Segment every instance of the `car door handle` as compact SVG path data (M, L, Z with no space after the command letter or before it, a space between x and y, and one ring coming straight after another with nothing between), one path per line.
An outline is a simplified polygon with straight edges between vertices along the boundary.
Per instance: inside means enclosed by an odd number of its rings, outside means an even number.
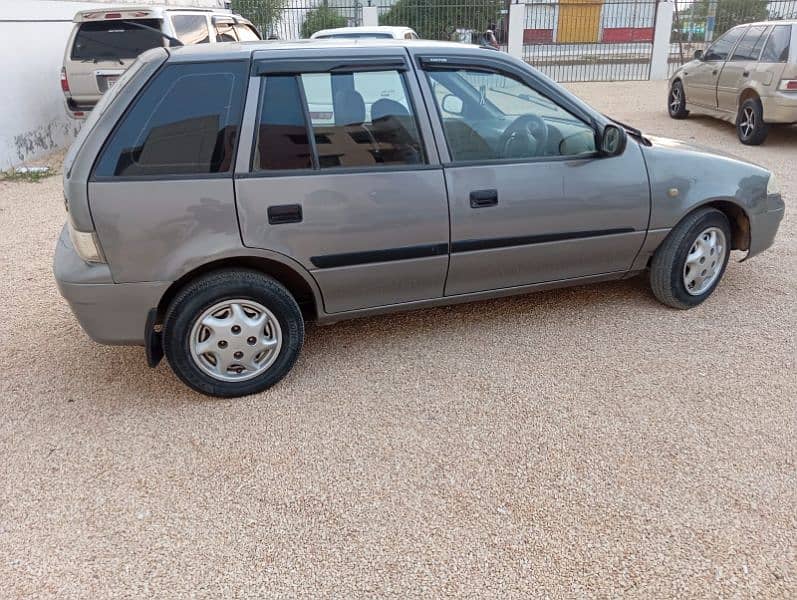
M471 208L480 208L492 206L496 206L498 203L498 194L496 189L489 189L487 190L479 190L470 192L470 204Z
M749 77L750 74L749 71L744 71L742 74L742 76L746 78Z
M290 205L277 205L268 207L267 212L269 224L276 225L276 224L295 223L301 222L303 217L301 204L292 204Z
M712 71L712 75L716 76L718 73L718 69L717 71L716 69Z

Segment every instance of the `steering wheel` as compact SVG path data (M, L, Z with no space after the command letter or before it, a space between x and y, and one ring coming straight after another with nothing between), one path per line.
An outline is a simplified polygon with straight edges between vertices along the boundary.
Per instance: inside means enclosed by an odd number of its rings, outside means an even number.
M536 115L529 114L520 116L513 121L500 137L499 146L502 158L523 158L543 155L546 147L548 136L548 128L543 119Z

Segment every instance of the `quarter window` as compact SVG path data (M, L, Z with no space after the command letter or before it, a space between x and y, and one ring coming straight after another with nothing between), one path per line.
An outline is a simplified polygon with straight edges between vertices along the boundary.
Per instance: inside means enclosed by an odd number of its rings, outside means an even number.
M247 25L239 24L235 26L235 30L239 41L255 41L260 39L259 34L251 27Z
M240 124L248 64L244 62L217 62L198 64L178 64L165 67L145 90L125 116L103 151L94 174L100 177L125 176L151 176L224 173L230 171Z
M557 104L523 83L502 74L453 69L428 71L427 75L440 113L451 157L455 162L588 155L596 151L595 133L592 127Z
M772 32L767 42L761 57L761 62L768 63L780 63L787 62L790 48L791 26L783 26L779 25L774 27Z
M704 60L709 61L722 61L726 60L737 41L745 31L746 27L740 27L729 31L719 38L709 47L704 56Z
M172 15L172 22L175 30L176 36L184 45L191 45L209 42L209 32L206 17L202 15Z
M757 60L760 53L761 46L758 42L763 37L767 27L765 26L751 26L742 38L733 53L731 61L753 61Z

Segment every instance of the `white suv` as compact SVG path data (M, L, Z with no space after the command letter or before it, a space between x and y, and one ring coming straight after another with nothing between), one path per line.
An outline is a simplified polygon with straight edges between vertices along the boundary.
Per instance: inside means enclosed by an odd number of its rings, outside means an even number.
M61 86L65 96L67 113L74 118L84 118L108 88L112 86L139 54L153 47L236 41L259 40L260 36L253 24L244 18L221 9L190 9L147 6L135 7L124 6L80 11L74 17L75 25L67 43L61 75Z

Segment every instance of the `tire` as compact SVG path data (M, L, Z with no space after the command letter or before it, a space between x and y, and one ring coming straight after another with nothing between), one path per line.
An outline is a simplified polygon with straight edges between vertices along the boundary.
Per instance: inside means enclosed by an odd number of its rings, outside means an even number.
M723 276L730 256L731 232L728 219L720 210L705 208L696 211L683 219L671 232L655 253L650 266L650 284L655 297L665 305L679 309L688 309L700 304L710 296ZM717 254L711 251L711 238L722 245L713 247ZM705 232L710 232L708 242L704 236Z
M186 385L203 394L219 397L237 397L261 392L279 382L292 368L302 347L304 336L304 322L298 305L286 288L270 277L253 270L231 270L211 273L191 282L178 293L168 307L164 321L163 338L164 352L173 371ZM207 346L208 352L201 352Z
M680 80L676 80L672 85L668 93L668 111L671 118L676 119L684 119L689 115L689 111L686 108L686 98L682 83Z
M769 131L769 125L764 121L763 114L763 107L759 98L756 97L747 99L739 108L736 121L736 128L738 137L741 142L746 145L761 145L765 140Z

